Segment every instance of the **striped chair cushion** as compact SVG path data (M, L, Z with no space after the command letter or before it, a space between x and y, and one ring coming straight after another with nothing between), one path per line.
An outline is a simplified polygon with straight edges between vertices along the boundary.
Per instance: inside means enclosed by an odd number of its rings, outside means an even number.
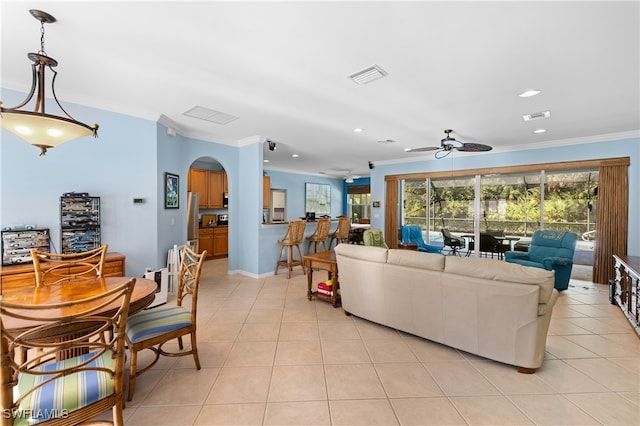
M175 330L191 325L191 310L178 306L173 307L164 307L151 309L142 311L128 318L126 326L126 332L129 339L133 344Z
M33 425L54 418L63 416L78 409L89 405L114 394L114 379L110 374L102 371L81 371L55 380L36 390L25 398L18 407L18 413L14 413L15 418L14 425ZM50 377L23 373L19 375L18 384L14 391L14 397L18 397ZM89 358L93 354L86 354L61 361L41 366L36 370L47 371L72 367ZM105 367L112 370L115 368L115 361L109 351L86 366Z

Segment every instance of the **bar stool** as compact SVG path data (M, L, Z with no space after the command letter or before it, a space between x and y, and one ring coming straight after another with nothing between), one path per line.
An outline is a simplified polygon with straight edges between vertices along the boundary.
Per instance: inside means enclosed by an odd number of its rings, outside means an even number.
M329 249L330 251L335 239L336 245L349 242L349 235L351 228L351 224L350 219L346 216L338 216L338 223L335 231L329 235L330 240L329 245Z
M329 236L329 232L331 224L331 219L327 217L318 219L316 228L313 234L312 234L306 238L307 242L307 254L311 253L311 245L312 243L316 254L318 251L318 246L321 244L324 250L327 251L326 241Z
M291 272L294 266L301 266L304 274L306 273L302 257L302 254L299 246L303 241L306 222L307 221L299 220L289 222L286 234L278 242L281 247L274 274L277 275L279 267L287 267L288 271L288 278L291 278ZM299 255L299 259L293 259L293 250L294 246L297 250ZM282 255L286 247L287 251L287 258L283 260Z

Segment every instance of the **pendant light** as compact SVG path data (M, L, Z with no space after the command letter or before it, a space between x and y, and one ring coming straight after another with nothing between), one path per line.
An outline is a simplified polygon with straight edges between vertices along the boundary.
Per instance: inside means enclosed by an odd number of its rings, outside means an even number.
M0 126L6 129L31 144L41 149L41 155L45 155L48 148L52 148L61 144L80 137L92 136L97 137L98 124L88 125L78 121L66 112L58 100L55 91L55 80L58 74L53 68L57 66L58 62L46 54L44 47L44 24L57 21L53 16L43 11L32 9L30 14L41 23L41 50L37 53L28 53L28 57L32 62L32 86L29 94L23 102L12 108L5 108L0 101ZM46 112L45 103L45 72L47 68L53 72L53 77L51 83L51 90L53 98L65 116L52 115ZM35 105L32 110L19 110L32 100L36 93Z

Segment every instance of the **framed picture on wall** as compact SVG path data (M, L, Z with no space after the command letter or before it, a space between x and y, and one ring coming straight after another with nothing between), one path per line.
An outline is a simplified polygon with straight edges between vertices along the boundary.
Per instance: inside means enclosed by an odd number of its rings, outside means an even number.
M331 215L331 186L328 184L305 183L305 212L314 212L316 217L323 215Z
M171 173L165 172L165 209L179 209L179 176Z

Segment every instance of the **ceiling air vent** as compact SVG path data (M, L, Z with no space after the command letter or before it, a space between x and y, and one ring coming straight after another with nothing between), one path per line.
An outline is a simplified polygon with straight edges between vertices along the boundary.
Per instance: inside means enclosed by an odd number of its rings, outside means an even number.
M366 84L386 76L387 72L385 71L377 65L372 65L372 66L348 76L353 81L358 84Z
M523 116L523 120L526 121L530 121L539 119L548 118L550 117L550 111L542 111L544 112L540 112L524 115Z
M381 140L377 141L378 143L383 144L391 144L396 143L396 141L391 139L387 139L385 140Z
M190 109L184 112L183 115L223 125L227 124L239 118L235 116L221 112L211 109L199 106L195 106Z

